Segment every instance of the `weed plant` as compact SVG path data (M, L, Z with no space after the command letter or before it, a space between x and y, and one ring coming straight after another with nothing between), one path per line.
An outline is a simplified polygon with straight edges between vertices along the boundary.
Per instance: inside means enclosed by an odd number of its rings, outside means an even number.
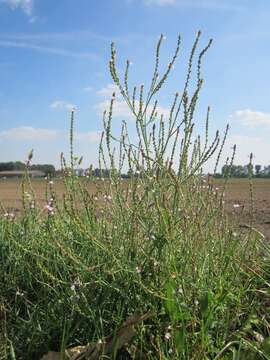
M15 218L2 207L0 226L0 283L1 359L37 359L50 350L64 351L68 347L100 340L116 331L130 315L150 313L148 319L138 326L136 335L126 347L130 359L270 359L269 322L269 247L256 232L236 234L227 219L224 209L223 190L217 190L210 179L202 176L202 166L213 156L217 157L217 167L229 128L221 139L218 131L213 140L209 139L209 108L206 113L204 137L197 136L195 127L196 107L203 84L201 73L202 61L212 41L198 53L200 36L199 31L190 54L186 79L183 88L173 99L169 116L160 115L156 96L165 83L175 65L180 47L180 36L177 42L176 50L165 72L159 73L160 51L164 36L160 37L157 45L152 80L148 90L143 85L130 89L129 78L130 61L127 61L122 81L117 69L115 46L111 46L110 72L115 85L134 116L136 127L136 138L130 133L124 120L119 135L112 133L111 125L116 94L112 95L110 107L103 117L104 128L99 149L100 169L109 169L109 178L96 178L91 167L87 178L77 178L75 170L82 160L74 155L73 144L74 110L71 115L70 142L70 161L61 156L65 196L59 200L51 179L47 180L47 206L37 204L26 167L25 177L22 182L22 213ZM94 184L95 192L89 193L89 183ZM128 171L129 179L123 180L121 174ZM110 358L118 358L115 352Z

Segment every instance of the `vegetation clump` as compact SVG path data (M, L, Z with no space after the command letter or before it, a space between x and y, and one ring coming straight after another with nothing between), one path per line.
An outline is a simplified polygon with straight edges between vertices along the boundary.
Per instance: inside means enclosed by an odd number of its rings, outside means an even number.
M210 109L206 111L204 136L196 135L196 107L203 84L201 72L202 61L212 41L198 53L200 31L191 50L185 83L180 93L175 94L168 117L162 115L155 97L166 82L176 62L180 47L180 36L173 56L164 72L160 72L160 50L164 36L158 40L152 78L149 89L142 85L131 89L129 83L130 62L127 61L122 82L116 66L116 48L112 45L109 66L112 79L134 116L136 136L128 131L128 123L123 121L119 136L112 132L112 121L116 95L112 95L110 107L103 115L104 128L99 149L100 169L109 169L109 178L104 179L101 170L98 177L89 169L87 178L81 179L74 174L81 161L74 155L73 142L74 111L71 115L70 144L70 161L61 155L62 168L66 190L63 199L58 198L51 180L47 180L47 203L44 210L39 208L26 171L22 184L23 213L17 218L6 216L6 211L2 205L3 216L0 221L0 282L1 358L36 359L51 350L64 353L65 349L89 343L99 344L99 349L105 353L107 338L111 336L111 351L106 358L119 359L119 329L132 316L143 317L132 338L124 346L127 359L270 359L269 322L269 247L252 228L244 234L234 232L227 219L224 209L224 189L216 189L211 180L202 176L202 166L217 153L217 167L228 130L221 140L218 131L212 140L208 139ZM95 185L94 194L90 194L86 187L90 181ZM129 179L123 180L122 172L129 173ZM91 359L86 353L77 358Z

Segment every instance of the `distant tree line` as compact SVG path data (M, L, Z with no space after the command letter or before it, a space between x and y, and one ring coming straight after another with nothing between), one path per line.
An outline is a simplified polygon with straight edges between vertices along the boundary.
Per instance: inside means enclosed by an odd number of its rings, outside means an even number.
M25 163L18 161L14 162L0 162L0 171L21 171L25 170L26 166ZM29 171L30 170L38 170L43 172L47 175L49 175L54 176L56 171L54 166L50 164L35 164L28 166Z
M250 173L253 177L264 178L270 178L270 165L264 166L258 164L256 165L248 164L243 166L241 165L224 165L221 170L221 173L216 174L215 177L225 177L229 175L231 177L242 178L249 177Z
M246 164L248 165L224 165L222 168L220 173L215 174L215 177L225 177L229 175L231 177L243 178L248 177L250 173L253 177L264 178L270 178L270 165L264 166L258 164L256 165ZM86 176L91 174L92 176L97 177L108 178L111 174L111 169L106 169L92 168L90 169L76 169L74 173L78 176ZM54 176L61 176L62 171L58 170L58 172L53 165L49 164L34 164L29 166L29 170L38 170L44 172L47 177L47 175ZM25 163L18 161L13 162L0 162L0 171L23 171L26 167ZM128 172L125 174L121 174L121 178L129 178L133 175L134 177L139 175L135 173Z

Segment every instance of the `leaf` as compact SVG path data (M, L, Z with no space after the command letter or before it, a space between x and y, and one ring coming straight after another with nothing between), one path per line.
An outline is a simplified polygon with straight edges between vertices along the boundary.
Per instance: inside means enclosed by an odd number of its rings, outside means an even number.
M166 294L165 307L169 316L170 316L171 320L175 319L177 313L177 309L174 297L175 291L175 283L172 281L168 282L165 287Z
M175 346L179 354L183 352L185 341L185 331L183 327L180 329L175 331L174 336L174 338Z
M270 337L266 338L263 342L262 347L263 352L269 356L270 356Z
M134 315L129 317L118 330L117 332L105 338L103 342L92 343L86 346L79 346L72 348L66 350L64 360L99 360L101 356L105 355L109 356L115 353L120 349L127 343L129 343L136 333L135 330L135 326L141 322L153 315L151 313L147 313L142 315ZM61 360L61 354L57 352L50 352L43 356L40 360Z
M211 300L210 295L208 291L205 291L203 295L202 296L199 301L199 305L200 313L203 318L206 318L208 314L209 310L210 298Z

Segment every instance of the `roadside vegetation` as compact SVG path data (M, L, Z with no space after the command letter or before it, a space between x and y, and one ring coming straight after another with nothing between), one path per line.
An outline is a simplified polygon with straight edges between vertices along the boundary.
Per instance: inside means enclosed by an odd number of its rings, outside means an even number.
M96 177L91 168L83 182L75 173L82 159L73 153L74 112L71 113L70 140L70 153L68 157L61 156L65 193L62 199L57 197L52 179L47 178L46 206L38 207L27 170L22 181L22 210L20 216L14 216L2 206L0 224L0 333L1 359L39 359L49 351L56 351L55 358L69 359L66 350L82 345L72 359L232 359L270 359L269 246L252 226L252 185L251 196L250 228L244 234L236 233L227 218L224 208L224 193L230 170L217 190L211 178L202 176L202 167L211 157L216 157L216 171L229 128L209 139L210 108L205 111L205 134L197 135L196 124L196 108L203 83L201 72L202 62L211 42L199 51L200 31L191 50L185 83L173 99L169 117L160 114L156 96L171 74L180 50L180 36L173 56L164 72L160 71L160 51L164 37L160 37L157 45L152 80L149 86L130 87L129 80L130 61L127 61L123 77L117 71L115 47L112 43L109 67L112 78L120 93L134 115L136 137L124 120L118 134L111 132L115 98L113 93L110 107L103 115L104 128L98 153L100 169L110 169L108 178ZM88 182L95 184L95 192L91 195L87 189ZM122 179L122 172L129 173L129 180ZM227 163L233 165L234 151ZM29 166L32 156L31 152L28 161Z

